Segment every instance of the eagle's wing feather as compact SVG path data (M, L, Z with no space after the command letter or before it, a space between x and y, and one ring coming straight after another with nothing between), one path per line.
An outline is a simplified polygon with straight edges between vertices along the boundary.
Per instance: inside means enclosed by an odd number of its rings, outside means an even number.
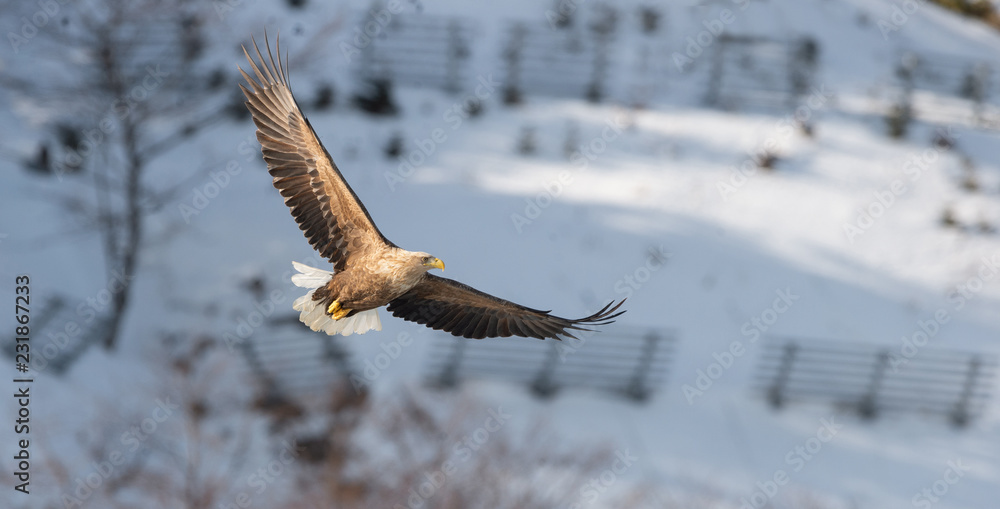
M387 309L395 316L459 336L476 339L491 337L525 336L542 339L563 336L576 338L571 331L591 331L585 326L596 326L610 323L625 311L616 312L623 302L611 303L592 315L578 319L568 319L552 315L547 311L532 309L482 292L462 283L449 279L427 274L413 289L389 303Z
M258 128L257 138L262 147L262 153L275 187L279 190L297 223L312 246L324 257L330 260L337 271L343 270L350 258L380 244L392 246L375 225L368 212L345 180L298 106L290 90L287 74L287 64L283 68L279 42L277 65L267 42L268 58L266 62L254 40L253 45L259 61L259 67L244 47L244 52L256 79L239 68L249 88L239 85L247 99L246 103Z

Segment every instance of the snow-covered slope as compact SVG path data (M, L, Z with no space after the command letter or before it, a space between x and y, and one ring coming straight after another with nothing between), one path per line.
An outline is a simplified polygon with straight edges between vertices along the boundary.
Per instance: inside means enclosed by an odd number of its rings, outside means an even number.
M508 409L523 424L544 417L570 441L611 441L639 457L623 478L677 488L709 484L738 508L783 471L790 480L771 501L777 507L791 507L791 492L808 491L841 507L878 508L902 507L985 508L995 504L1000 477L1000 414L995 408L965 431L954 431L941 421L893 415L871 424L818 405L772 413L747 390L760 345L755 343L700 397L689 402L681 390L734 341L747 341L743 324L770 308L779 291L799 297L763 335L862 341L897 347L942 308L952 317L931 340L931 346L1000 354L1000 278L980 270L1000 261L1000 236L939 225L946 206L965 224L987 221L1000 228L1000 145L997 133L962 123L948 127L956 149L942 150L930 142L941 126L918 121L905 141L886 138L881 106L901 51L933 52L993 59L1000 53L1000 34L923 2L890 32L879 22L892 21L897 2L860 0L659 3L665 24L652 45L666 62L657 70L667 84L646 109L535 97L519 108L505 109L496 94L487 98L485 115L456 124L446 119L457 98L434 90L400 89L401 116L375 121L343 106L353 83L337 44L354 34L347 24L322 58L293 73L293 89L306 95L319 80L332 80L341 92L337 109L309 115L313 126L386 236L405 248L430 252L448 263L447 276L532 307L550 308L562 316L586 315L612 298L629 297L621 324L670 328L678 333L678 349L668 382L647 405L639 406L584 392L568 391L550 403L538 403L520 388L485 381L464 386L461 393ZM157 162L153 180L175 184L197 166L235 161L240 168L214 198L198 201L211 180L200 182L152 220L155 242L148 247L119 352L90 352L63 378L39 375L36 414L47 435L70 446L75 427L60 416L94 414L93 402L118 400L126 407L147 403L124 388L144 386L155 392L157 376L143 368L152 333L178 328L220 337L254 308L243 283L259 274L285 297L275 304L289 313L298 291L290 281L292 259L320 267L265 174L248 122L226 123ZM704 61L682 72L669 60L726 8L733 12L729 33L783 37L812 35L822 47L811 138L792 128L793 114L705 110L697 100L707 68ZM32 273L38 295L61 289L82 300L106 286L98 242L76 232L53 196L90 190L25 174L14 161L4 161L0 197L7 212L0 222L0 275L9 291L15 274ZM234 45L263 22L291 48L328 20L369 6L310 2L301 12L259 1L239 4L230 15L219 51L240 64ZM501 36L507 19L544 21L549 2L424 2L422 12L470 17L479 27L472 58L473 76L499 76ZM417 383L433 331L383 315L383 331L342 339L362 364L403 331L416 339L373 384L377 394ZM395 132L405 139L404 157L417 152L437 128L446 135L411 173L381 151ZM585 164L562 153L569 121L577 125L580 145L615 133ZM737 169L770 140L780 158L775 171L742 176ZM933 505L919 497L956 461L969 468ZM639 285L626 283L657 249L670 260ZM825 428L836 432L808 460L794 452ZM537 154L520 156L515 147L525 125L536 128ZM963 156L974 163L980 186L975 194L961 189ZM625 69L639 34L626 34L617 43L619 63ZM31 132L10 133L15 149L30 150ZM612 85L628 91L629 71ZM627 25L638 2L624 2ZM22 122L10 111L4 111L4 124Z

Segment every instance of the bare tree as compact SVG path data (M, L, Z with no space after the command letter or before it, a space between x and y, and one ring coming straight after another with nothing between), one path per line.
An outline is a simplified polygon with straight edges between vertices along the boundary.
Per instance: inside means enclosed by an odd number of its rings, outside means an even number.
M14 101L33 105L30 110L56 137L54 150L47 143L37 163L66 184L86 184L94 189L93 199L70 202L73 213L101 235L107 275L119 280L101 326L95 332L106 348L114 348L131 294L143 247L147 217L171 201L180 187L156 189L145 181L150 163L223 117L235 78L208 63L204 52L213 25L220 22L210 3L187 0L85 0L70 3L53 1L32 3L5 1L0 7L10 22L19 29L8 34L16 65L6 70L0 79Z
M233 59L239 41L216 40L230 11L240 7L239 1L209 2L190 0L41 0L34 2L0 0L0 19L15 29L6 34L14 54L0 71L0 84L35 122L42 121L55 140L42 143L27 167L57 176L61 182L93 187L92 199L63 199L71 214L101 235L107 277L119 281L107 310L88 340L101 340L106 349L114 349L132 293L147 232L148 216L168 205L188 186L188 181L203 177L211 165L188 171L188 178L166 189L150 185L148 175L151 164L227 116L247 117ZM339 30L344 17L338 16L316 30L289 62L293 67L317 55L328 38ZM231 51L209 51L214 41Z

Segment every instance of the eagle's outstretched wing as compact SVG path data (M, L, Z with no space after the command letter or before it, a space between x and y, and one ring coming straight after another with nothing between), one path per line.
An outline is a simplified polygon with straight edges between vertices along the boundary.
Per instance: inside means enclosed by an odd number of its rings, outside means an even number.
M267 41L268 60L266 62L254 40L253 44L260 66L243 49L257 80L239 68L249 87L239 86L247 99L246 104L258 128L257 139L261 143L263 157L273 178L273 186L279 190L296 221L310 243L322 256L330 260L337 271L343 270L351 257L382 243L393 246L379 231L365 208L344 178L301 111L291 93L287 77L287 65L283 68L279 42L277 66Z
M625 311L616 312L625 300L616 304L612 302L594 314L580 319L567 319L552 315L548 312L529 308L495 297L453 280L427 274L422 281L408 292L389 303L387 309L395 316L459 336L475 339L516 336L543 338L574 337L572 330L589 331L585 326L598 326L610 323Z

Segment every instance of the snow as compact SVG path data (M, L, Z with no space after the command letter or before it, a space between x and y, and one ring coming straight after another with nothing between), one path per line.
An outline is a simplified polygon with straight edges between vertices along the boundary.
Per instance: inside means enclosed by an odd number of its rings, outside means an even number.
M894 347L942 308L953 317L930 342L935 347L1000 354L1000 278L988 279L959 308L953 295L976 278L984 259L1000 258L1000 236L941 228L939 218L948 205L964 223L1000 218L1000 147L996 133L960 121L951 126L960 152L974 162L982 189L973 195L959 188L963 156L930 144L938 126L918 121L905 141L887 139L880 111L896 60L902 51L948 53L993 60L1000 50L1000 33L923 2L900 28L884 38L876 23L890 17L896 2L863 0L792 1L742 2L658 2L666 14L653 46L662 50L664 87L647 110L529 96L524 106L504 109L497 94L488 98L484 115L452 125L445 115L457 98L433 90L399 89L400 117L374 120L344 106L352 86L348 65L334 44L292 74L293 90L304 98L323 79L337 84L338 104L332 111L306 114L384 235L404 248L429 252L447 263L445 276L517 302L565 316L585 316L611 299L629 296L621 325L670 328L680 337L668 381L645 406L569 389L550 402L537 402L521 387L477 380L439 398L444 406L466 397L511 411L516 427L544 418L567 441L584 444L608 441L640 458L623 476L629 484L646 481L682 492L692 486L710 486L737 508L783 470L790 480L774 498L775 507L790 507L796 491L812 492L832 507L883 508L918 506L915 496L944 477L951 461L969 467L933 508L986 508L995 502L1000 484L1000 414L996 406L965 430L952 429L941 419L902 414L867 422L824 405L801 405L773 413L748 388L761 346L752 343L706 394L689 402L681 391L734 340L745 340L740 328L785 290L799 297L765 335L871 342ZM241 168L188 223L176 205L153 216L150 237L159 240L146 250L119 352L89 351L64 378L39 374L33 411L41 435L72 460L85 457L75 440L87 424L104 418L134 424L150 414L154 399L168 393L149 355L156 336L183 324L185 331L221 337L254 308L243 283L257 274L284 296L275 305L286 315L299 292L290 281L292 260L322 267L273 189L257 152L244 150L252 129L249 121L223 123L155 162L151 179L169 186L205 164L221 170L232 160ZM668 59L725 6L735 11L732 34L813 35L821 45L819 86L830 97L810 112L817 131L813 139L789 129L788 113L706 110L698 101L708 59L681 73ZM91 193L77 177L60 183L21 171L18 160L6 159L0 197L7 212L0 221L0 275L10 296L15 274L29 273L39 299L60 289L83 301L107 285L98 242L55 202L57 196ZM314 3L290 14L281 3L246 2L228 16L221 62L242 63L234 44L265 23L292 52L326 21L369 8L362 1L345 4ZM478 26L471 75L497 75L505 20L543 20L549 2L421 2L424 13L470 17ZM415 338L372 385L378 398L419 382L428 344L437 333L383 314L383 330L341 340L361 364L404 332ZM381 154L392 133L403 133L406 156L439 128L447 138L403 181L387 180L401 165ZM620 134L583 166L566 159L562 146L569 121L577 125L580 144L599 138L609 123L622 126ZM24 125L4 149L30 153L36 112L16 102L1 112L5 125ZM776 170L734 180L734 170L770 138L781 157ZM870 228L850 238L844 229L896 182L906 186ZM669 254L669 261L636 289L622 284L657 249ZM630 48L642 41L636 32L617 40L618 90L628 90ZM830 421L841 427L808 461L788 461ZM535 127L539 153L524 157L515 151L524 126ZM209 179L181 194L180 203L191 204ZM525 224L511 219L535 205L540 213ZM0 448L7 459L14 441L7 427ZM219 368L235 371L243 361L233 354ZM9 400L2 405L5 424L16 407ZM602 497L593 507L611 506L612 497ZM623 23L633 24L631 0Z

